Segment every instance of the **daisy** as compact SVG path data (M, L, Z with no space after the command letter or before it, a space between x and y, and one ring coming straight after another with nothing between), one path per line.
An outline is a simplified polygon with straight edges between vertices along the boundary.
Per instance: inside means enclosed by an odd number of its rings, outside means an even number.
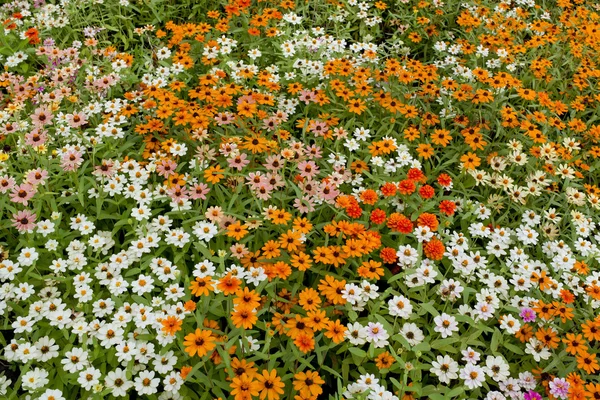
M378 322L372 323L374 322L369 322L366 327L367 335L367 341L374 343L375 347L383 347L387 344L387 340L389 337L389 335L382 324Z
M155 378L155 371L141 371L134 381L135 390L141 395L149 395L153 394L157 392L157 388L160 383L160 378Z
M367 329L357 322L348 325L345 333L345 337L349 340L352 345L360 346L366 343L368 334Z
M407 323L402 326L400 333L408 342L411 346L415 346L419 344L424 340L424 336L422 331L416 324L412 323Z
M413 308L410 302L405 296L399 295L394 297L388 301L389 313L390 315L400 317L405 319L409 318L412 313Z
M93 386L98 385L101 374L100 370L93 367L88 367L87 369L80 371L78 377L77 381L83 389L87 390L91 390Z
M446 338L450 336L455 332L458 331L458 324L453 316L444 313L434 318L434 322L436 326L434 327L434 331L441 333L442 338Z
M459 374L460 378L464 380L464 384L471 390L482 386L485 379L485 374L482 368L476 365L472 364L468 364L461 369Z
M461 352L463 356L462 360L470 364L476 364L479 362L480 358L480 353L474 350L470 347L469 347Z
M483 369L489 376L497 382L503 381L507 379L510 375L509 366L503 358L499 356L498 357L488 356L486 359L486 365Z
M429 371L435 374L442 383L449 384L451 380L458 378L458 373L459 367L458 363L451 358L447 355L443 356L438 355L436 361L432 361L432 367Z

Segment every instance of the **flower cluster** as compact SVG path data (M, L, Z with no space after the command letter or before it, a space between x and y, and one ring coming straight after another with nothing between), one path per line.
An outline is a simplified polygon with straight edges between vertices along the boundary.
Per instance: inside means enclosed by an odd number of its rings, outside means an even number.
M312 400L329 394L348 399L594 399L599 397L600 281L599 187L600 125L595 124L596 80L600 76L598 10L582 1L558 0L555 5L533 0L464 2L435 0L272 2L233 0L209 7L187 23L142 23L139 14L157 14L154 4L107 0L84 5L72 0L51 4L15 0L0 7L3 24L0 87L0 358L10 366L0 372L0 396L45 399L144 397L155 399L211 398ZM107 21L140 21L126 36ZM85 5L107 17L99 20L82 16Z

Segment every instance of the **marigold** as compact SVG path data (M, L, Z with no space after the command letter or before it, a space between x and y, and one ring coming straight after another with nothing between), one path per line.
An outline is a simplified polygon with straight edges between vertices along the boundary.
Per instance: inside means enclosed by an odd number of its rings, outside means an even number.
M445 250L443 243L438 239L434 238L426 243L423 249L426 257L432 260L442 260Z

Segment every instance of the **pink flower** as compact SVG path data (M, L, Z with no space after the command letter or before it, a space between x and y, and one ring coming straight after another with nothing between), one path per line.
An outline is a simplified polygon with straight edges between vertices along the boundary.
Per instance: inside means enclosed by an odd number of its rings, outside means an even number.
M329 183L325 183L327 184L323 184L317 196L328 202L332 202L339 194L339 191Z
M87 122L87 116L82 112L77 112L79 113L68 114L67 116L67 120L72 128L77 128L86 124Z
M268 200L271 196L272 188L270 185L266 184L260 184L257 188L253 189L257 197L262 200Z
M271 171L276 172L283 167L283 160L281 156L277 154L278 155L272 155L268 156L265 160L265 164L263 164L264 167Z
M36 169L31 171L26 175L25 181L33 185L39 185L37 184L43 185L48 175L48 171L39 168Z
M34 186L29 183L21 183L23 184L13 187L10 195L12 201L16 203L20 203L26 206L28 202L36 193Z
M61 167L66 171L72 171L77 169L83 162L82 153L78 151L74 150L69 150L61 157Z
M327 133L329 129L326 123L321 121L316 121L309 126L309 131L313 133L317 136L323 136Z
M316 97L315 93L312 90L304 89L300 92L299 99L300 101L304 101L307 106L311 101L315 101Z
M235 121L235 114L234 114L230 112L222 112L217 114L214 118L218 125L220 126L229 124Z
M523 320L525 322L532 322L536 320L536 312L532 309L527 307L522 309L519 315Z
M204 200L206 199L206 195L210 190L206 184L204 183L199 183L194 185L190 198L191 199L195 200L196 199L200 199Z
M158 163L156 169L156 170L160 177L161 176L167 178L174 173L177 167L177 163L170 159L165 159Z
M240 154L236 155L229 158L227 160L229 167L237 169L239 171L240 171L251 162L247 160L247 156L244 152Z
M182 187L179 185L175 185L168 190L168 193L170 197L174 202L178 202L179 200L183 200L188 199L187 189L186 186Z
M113 175L115 171L114 170L114 163L110 160L102 160L102 161L101 165L95 167L93 174L102 176L109 177Z
M274 116L263 120L263 128L269 131L274 131L278 124L279 124L279 120L275 117Z
M24 210L17 213L13 215L13 225L20 231L32 231L35 227L35 222L37 217L36 214L28 210Z
M322 155L321 148L315 145L311 145L313 146L308 147L305 151L306 156L310 159L318 159L322 158Z
M294 207L302 214L308 213L309 212L314 211L314 209L313 202L308 198L296 198L294 201Z
M38 128L36 128L31 132L25 135L25 143L30 146L37 147L43 145L47 140L47 135L45 131L40 132Z
M31 117L33 124L37 127L38 127L50 124L53 118L53 116L50 110L46 107L40 107L35 110L33 115Z
M312 161L303 161L298 164L298 168L300 172L300 175L305 178L311 178L315 177L318 173L319 171L319 167Z
M0 193L5 193L10 190L15 186L15 180L13 177L6 175L2 176L0 176Z

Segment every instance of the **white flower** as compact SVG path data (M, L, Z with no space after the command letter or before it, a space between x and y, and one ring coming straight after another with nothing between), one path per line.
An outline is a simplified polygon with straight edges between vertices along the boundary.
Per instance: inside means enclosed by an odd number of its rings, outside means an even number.
M23 266L30 266L38 260L39 256L35 248L30 247L26 247L21 249L20 254L18 257L18 262Z
M486 361L486 367L484 367L484 371L493 379L497 382L505 380L510 377L509 366L502 357L487 356Z
M97 369L93 367L88 367L88 368L80 372L77 381L85 390L91 390L93 386L97 385L99 383L99 379L102 373Z
M435 317L434 320L435 325L434 331L439 332L443 338L447 338L453 334L453 332L458 331L458 325L455 318L445 313Z
M46 391L42 393L38 399L39 400L65 400L65 398L60 390L56 389L47 389Z
M442 383L449 384L452 379L459 378L457 373L459 369L458 363L451 358L447 355L443 356L438 355L436 361L432 361L432 367L430 370L430 372L434 373Z
M424 336L422 331L416 324L412 323L407 323L402 326L400 333L408 342L411 346L415 346L419 344L424 340Z
M137 280L131 283L131 288L132 292L140 295L151 292L154 287L153 282L154 284L154 279L150 276L145 276L147 275L140 274Z
M144 394L150 395L157 392L157 388L160 383L160 378L155 378L155 371L141 371L134 381L135 388L139 395Z
M372 323L374 322L369 322L367 326L367 341L373 343L376 348L383 347L388 344L388 341L389 335L382 324L378 322Z
M61 360L62 365L63 363L63 368L66 372L73 373L77 371L81 371L88 363L87 359L88 355L87 351L86 351L81 348L74 348L65 353L65 358Z
M357 322L348 325L347 328L348 328L345 332L345 337L349 340L351 344L358 346L362 345L366 342L367 334L367 329Z
M409 318L412 313L413 309L409 299L401 295L395 296L388 301L389 315L400 317L405 319Z
M471 390L478 387L481 387L485 379L485 374L482 368L476 365L472 364L468 364L460 370L460 378L464 380L465 385Z
M23 388L31 392L39 389L48 384L48 373L45 369L41 369L36 367L34 370L30 370L22 376L22 384Z
M258 286L260 283L268 278L263 268L261 267L250 267L248 273L247 273L245 278L247 283L250 283L256 286Z
M127 375L125 371L118 367L115 371L109 371L105 378L105 383L106 387L112 390L112 395L116 397L126 396L127 392L133 385L133 383L127 379Z
M461 353L463 356L462 360L468 363L472 364L476 364L479 362L480 358L480 353L474 350L470 347L468 347L468 348L462 351Z

